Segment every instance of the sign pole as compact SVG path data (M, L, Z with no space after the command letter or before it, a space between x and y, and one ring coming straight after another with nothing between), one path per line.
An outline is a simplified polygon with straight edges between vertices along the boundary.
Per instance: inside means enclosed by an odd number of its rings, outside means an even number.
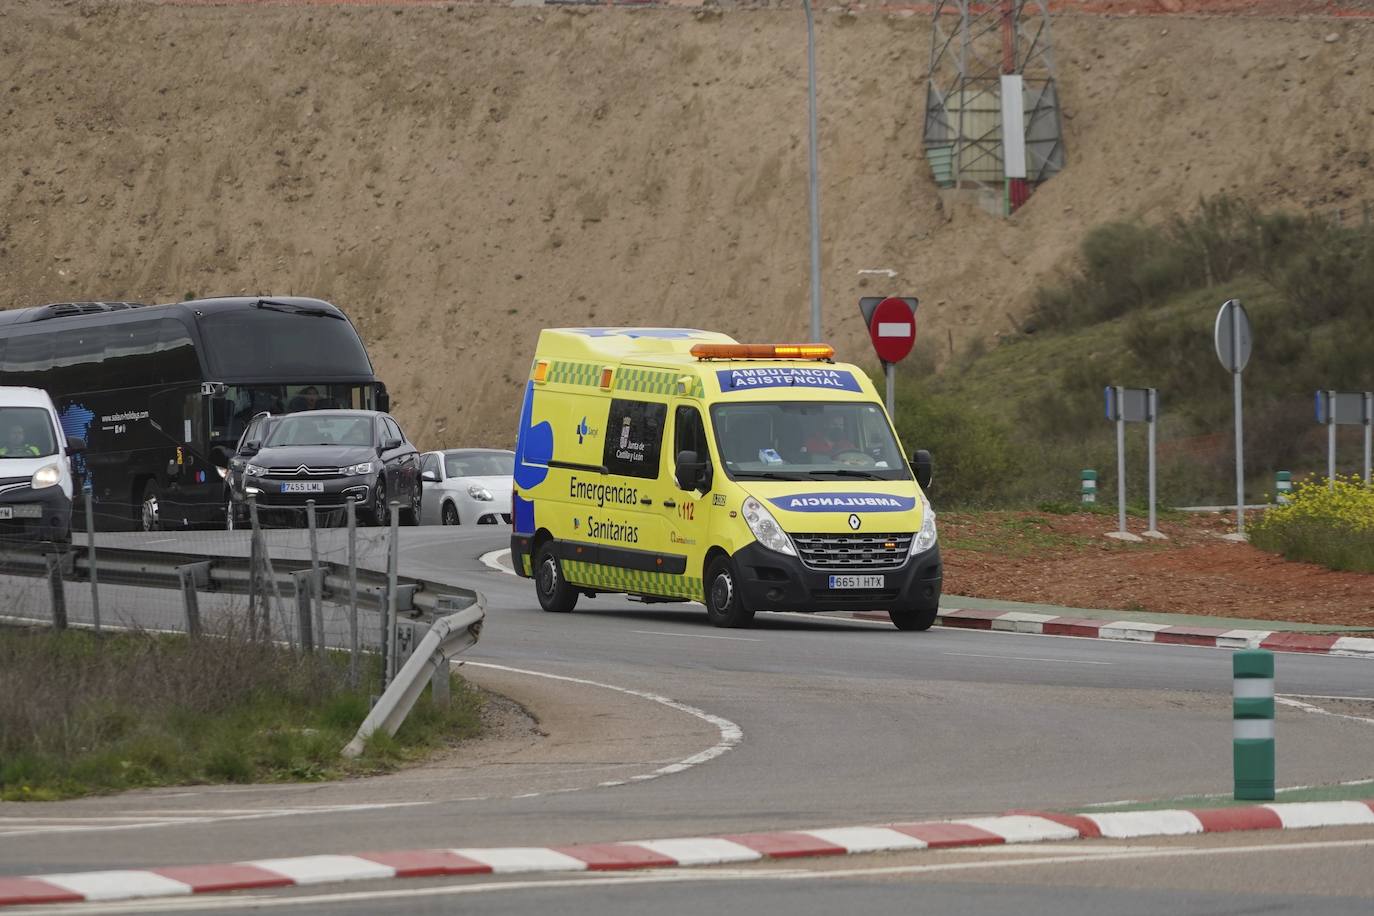
M1374 392L1364 392L1364 479L1366 487L1374 485L1374 480L1371 479L1371 469L1372 445L1374 445Z
M1124 389L1118 386L1115 390L1116 410L1117 455L1118 473L1118 500L1119 532L1123 534L1127 533L1126 512L1126 475L1124 431L1125 427L1124 412L1122 408L1122 402L1124 395Z
M1156 490L1156 431L1157 409L1157 389L1151 388L1148 392L1148 505L1149 518L1147 534L1157 535Z
M803 0L807 29L808 79L809 174L810 243L811 253L811 341L819 343L822 339L821 316L821 278L819 193L818 170L817 85L813 15L810 0Z
M1243 406L1241 360L1237 357L1233 371L1235 427L1236 479L1237 501L1237 518L1238 534L1244 535L1244 471L1243 448ZM1238 355L1241 351L1241 320L1237 309L1232 309L1230 315L1232 352Z
M1336 474L1336 441L1337 437L1336 422L1336 392L1332 390L1326 393L1327 406L1326 417L1328 429L1328 489L1334 490Z
M886 381L886 403L889 416L895 425L895 363L887 362L883 362Z

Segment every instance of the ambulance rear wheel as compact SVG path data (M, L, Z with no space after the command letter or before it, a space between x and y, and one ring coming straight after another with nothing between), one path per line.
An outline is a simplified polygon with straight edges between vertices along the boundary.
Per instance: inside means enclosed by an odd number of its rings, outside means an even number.
M726 556L717 556L708 566L705 582L705 603L708 619L714 626L732 628L748 626L754 617L754 611L745 607L740 594L732 565Z
M897 629L905 631L924 631L930 629L936 621L938 614L938 605L930 608L892 609L889 613L892 622Z
M555 613L568 613L574 609L578 596L577 590L570 585L563 576L560 564L555 554L551 543L545 542L537 551L535 562L535 581L538 598L544 611Z

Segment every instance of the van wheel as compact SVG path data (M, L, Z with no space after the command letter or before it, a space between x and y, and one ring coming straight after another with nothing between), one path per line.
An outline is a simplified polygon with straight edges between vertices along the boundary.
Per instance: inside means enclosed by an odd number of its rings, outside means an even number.
M542 608L547 612L558 613L568 613L574 610L578 596L577 590L568 584L561 571L561 566L550 542L546 542L538 548L535 563L535 582L537 595Z
M754 617L754 611L746 607L737 587L736 578L730 560L724 556L718 556L708 566L705 584L705 602L708 619L714 626L732 628L748 626Z
M938 616L938 605L929 608L895 609L889 611L890 618L896 628L903 631L925 631L932 627Z

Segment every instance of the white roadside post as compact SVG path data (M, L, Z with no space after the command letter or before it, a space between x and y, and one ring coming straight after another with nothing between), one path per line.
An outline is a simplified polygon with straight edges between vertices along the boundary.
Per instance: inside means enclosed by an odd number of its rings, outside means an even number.
M1109 406L1114 401L1114 417L1116 428L1118 484L1118 519L1119 523L1118 534L1124 537L1128 534L1126 518L1126 474L1125 451L1125 421L1121 405L1123 390L1119 385L1111 389L1114 399L1109 394Z
M1236 539L1244 540L1244 479L1242 374L1252 352L1252 333L1248 315L1238 299L1230 299L1223 304L1218 312L1214 328L1214 345L1220 361L1233 377L1236 479L1237 504L1236 508L1237 526Z
M1122 386L1108 386L1104 392L1106 417L1116 423L1118 479L1118 530L1107 535L1120 540L1139 541L1141 537L1127 531L1125 429L1127 422L1144 422L1148 424L1148 512L1149 526L1144 536L1155 538L1166 538L1156 527L1156 424L1158 405L1158 394L1155 388L1130 388ZM1085 476L1085 502L1087 480Z
M1157 528L1157 463L1156 459L1158 396L1157 388L1149 388L1147 398L1148 451L1148 527L1144 535L1154 538L1166 538Z

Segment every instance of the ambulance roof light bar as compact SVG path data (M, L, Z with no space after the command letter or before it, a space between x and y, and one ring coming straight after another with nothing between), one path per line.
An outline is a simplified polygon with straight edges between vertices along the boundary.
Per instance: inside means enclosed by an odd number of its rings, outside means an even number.
M791 359L825 361L834 359L834 347L826 344L698 344L691 347L690 355L699 360Z

